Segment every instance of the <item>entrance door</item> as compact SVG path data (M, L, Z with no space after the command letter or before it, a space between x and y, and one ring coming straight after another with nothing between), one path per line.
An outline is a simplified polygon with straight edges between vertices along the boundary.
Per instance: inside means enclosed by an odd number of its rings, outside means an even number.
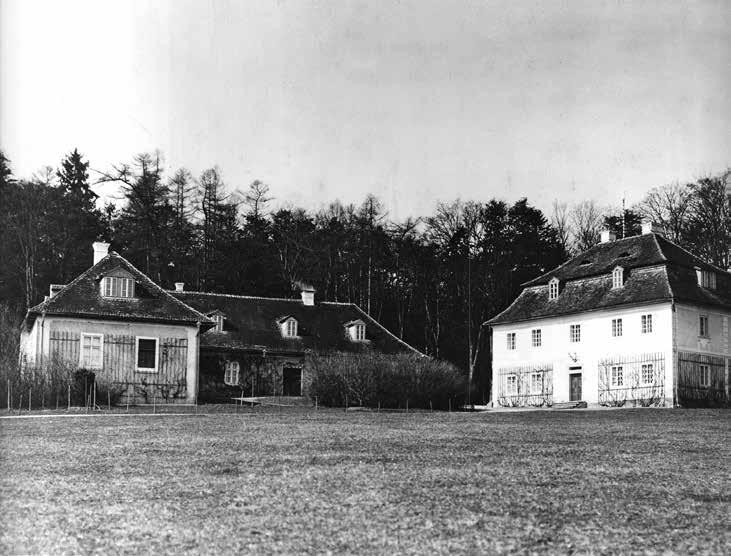
M285 367L283 370L283 396L301 396L301 386L302 372L300 368L290 367Z
M582 401L582 373L573 373L569 375L570 383L570 401Z

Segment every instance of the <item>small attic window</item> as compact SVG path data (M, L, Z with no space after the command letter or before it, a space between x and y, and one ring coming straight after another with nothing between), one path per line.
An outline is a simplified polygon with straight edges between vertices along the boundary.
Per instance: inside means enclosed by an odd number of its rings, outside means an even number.
M132 298L134 295L134 281L130 278L115 276L108 276L103 278L101 285L101 290L103 297L118 298Z
M224 321L224 315L220 313L215 313L211 315L210 314L209 318L214 321L216 325L214 329L217 332L221 332L223 331Z
M359 342L366 341L366 327L363 321L358 320L346 324L346 328L350 339L355 342Z
M716 289L716 274L712 271L696 268L696 271L698 283L699 286L710 289Z
M617 266L612 273L612 288L621 288L624 284L623 267Z
M557 278L553 278L549 283L549 300L554 300L558 298L559 292L559 281Z
M288 317L280 321L280 326L281 332L283 337L294 338L298 337L298 323L296 319L292 317Z

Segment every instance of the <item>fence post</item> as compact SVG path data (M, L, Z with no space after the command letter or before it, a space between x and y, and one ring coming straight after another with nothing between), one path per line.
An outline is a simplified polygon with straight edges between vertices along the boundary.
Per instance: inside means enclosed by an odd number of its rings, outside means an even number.
M92 409L95 410L96 410L97 406L96 401L96 395L97 391L96 384L96 376L94 381L93 388L93 402Z
M112 410L111 409L110 398L110 393L108 389L107 393L108 403L108 411Z
M7 382L8 387L7 392L7 399L8 411L12 410L11 409L11 386L10 379L8 379Z
M71 386L70 381L67 386L68 386L67 393L67 411L70 411L71 391Z
M29 388L29 392L28 407L29 412L31 411L32 393L32 388Z
M157 393L153 392L153 414L157 413L156 412L156 394Z
M317 412L319 408L318 407L318 398L316 395L315 400L315 408Z
M22 395L21 393L20 398L18 410L18 415L20 415L22 407Z
M449 397L448 400L448 412L452 413L451 412L451 397Z

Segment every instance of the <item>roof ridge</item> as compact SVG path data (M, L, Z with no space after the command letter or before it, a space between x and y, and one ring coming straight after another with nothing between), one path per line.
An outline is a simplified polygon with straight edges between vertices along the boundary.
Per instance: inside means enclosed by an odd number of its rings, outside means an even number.
M672 241L661 235L662 240L679 249L688 255L693 259L698 262L704 265L709 266L713 268L718 271L729 274L729 271L717 266L702 259L701 258L682 246ZM672 264L677 264L672 261L666 258L662 248L656 238L655 239L662 256L669 262ZM652 233L655 236L660 235Z
M282 301L297 302L301 303L301 299L295 298L283 298L259 296L252 296L235 294L211 292L191 291L164 290L174 296L178 294L189 294L213 296L247 299L270 300Z

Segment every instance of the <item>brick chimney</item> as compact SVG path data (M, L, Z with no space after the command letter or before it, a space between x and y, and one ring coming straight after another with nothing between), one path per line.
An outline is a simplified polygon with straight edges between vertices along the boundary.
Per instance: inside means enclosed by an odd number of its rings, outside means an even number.
M616 234L608 229L605 229L600 232L600 243L602 244L612 242L616 240Z
M184 290L184 282L175 282L175 291L178 292L183 292Z
M105 257L107 256L110 244L103 242L94 242L92 246L94 255L93 260L93 265L95 265Z

